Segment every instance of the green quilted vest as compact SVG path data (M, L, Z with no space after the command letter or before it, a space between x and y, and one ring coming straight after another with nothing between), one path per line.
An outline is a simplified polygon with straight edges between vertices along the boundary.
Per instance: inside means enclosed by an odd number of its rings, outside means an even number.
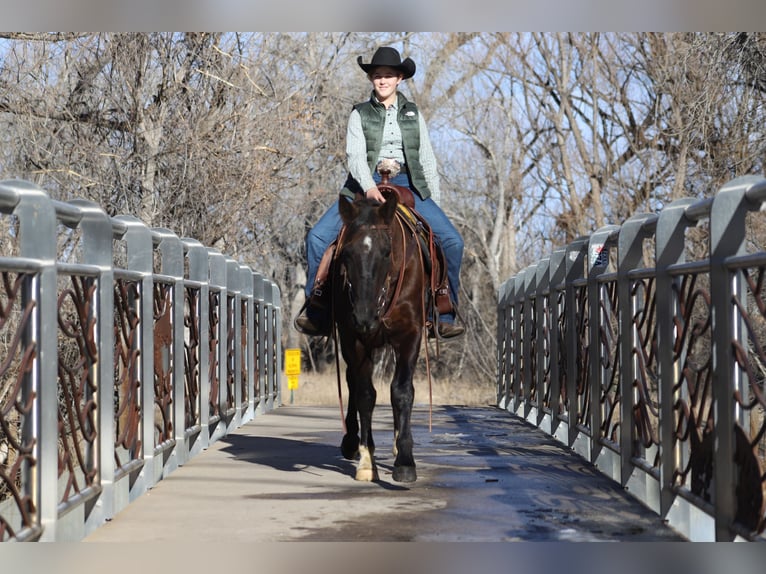
M419 157L420 137L418 108L414 103L407 100L402 94L398 92L398 122L402 136L404 157L408 169L413 190L423 199L430 197L431 193L427 185ZM379 154L381 144L386 112L385 107L372 99L353 106L360 113L362 126L366 142L368 163L373 174ZM341 193L353 198L355 190L358 194L364 192L350 174Z

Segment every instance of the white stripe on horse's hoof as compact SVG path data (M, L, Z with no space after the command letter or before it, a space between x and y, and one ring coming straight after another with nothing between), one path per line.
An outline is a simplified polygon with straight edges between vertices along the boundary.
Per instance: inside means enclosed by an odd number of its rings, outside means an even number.
M362 481L371 482L379 480L377 469L364 468L366 469L358 469L355 477L357 481Z
M378 480L378 476L377 469L370 451L370 449L366 446L360 444L359 449L360 459L358 463L356 475L356 480L361 481L374 481Z

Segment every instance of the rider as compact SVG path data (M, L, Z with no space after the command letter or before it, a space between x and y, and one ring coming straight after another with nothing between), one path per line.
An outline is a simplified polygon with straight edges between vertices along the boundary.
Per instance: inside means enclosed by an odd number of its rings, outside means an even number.
M414 75L417 66L409 57L402 61L399 52L391 47L381 47L374 54L369 64L363 64L361 56L357 58L358 64L367 75L373 89L370 99L354 106L348 119L346 151L349 175L340 194L349 200L362 196L384 202L383 197L377 186L382 179L375 169L380 159L389 158L396 160L401 166L400 173L388 181L392 184L409 188L414 192L415 210L427 221L440 244L446 258L450 298L456 307L458 299L459 277L464 245L462 237L438 205L440 193L436 162L425 122L416 105L398 91L398 84ZM296 330L308 335L329 335L329 324L327 294L322 289L323 278L317 278L320 261L328 246L336 239L342 225L336 200L306 236L308 271L306 286L307 303L295 321ZM439 335L444 338L454 337L464 333L464 327L455 324L454 308L450 313L439 315Z

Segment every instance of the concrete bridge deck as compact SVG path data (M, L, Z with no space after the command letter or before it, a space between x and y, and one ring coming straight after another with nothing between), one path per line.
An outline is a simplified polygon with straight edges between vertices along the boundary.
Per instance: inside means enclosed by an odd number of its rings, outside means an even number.
M391 481L392 421L390 407L380 406L375 410L374 431L380 482L362 483L353 480L354 464L342 458L339 449L342 430L338 407L284 406L260 416L220 440L172 474L86 538L86 542L157 542L406 541L429 542L469 541L478 542L511 541L674 541L683 539L643 505L577 455L546 434L507 412L491 407L464 407L434 406L430 433L428 405L416 407L413 417L418 482L404 485Z

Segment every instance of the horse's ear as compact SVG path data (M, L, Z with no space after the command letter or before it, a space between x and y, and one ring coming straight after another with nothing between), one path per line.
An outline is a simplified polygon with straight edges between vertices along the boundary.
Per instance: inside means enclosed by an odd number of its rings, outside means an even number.
M347 224L356 217L356 206L344 196L340 195L338 203L338 207L341 218L344 223Z
M385 202L381 207L381 214L386 223L390 223L393 219L396 213L398 202L397 194L392 191L387 191L389 192L384 192Z

